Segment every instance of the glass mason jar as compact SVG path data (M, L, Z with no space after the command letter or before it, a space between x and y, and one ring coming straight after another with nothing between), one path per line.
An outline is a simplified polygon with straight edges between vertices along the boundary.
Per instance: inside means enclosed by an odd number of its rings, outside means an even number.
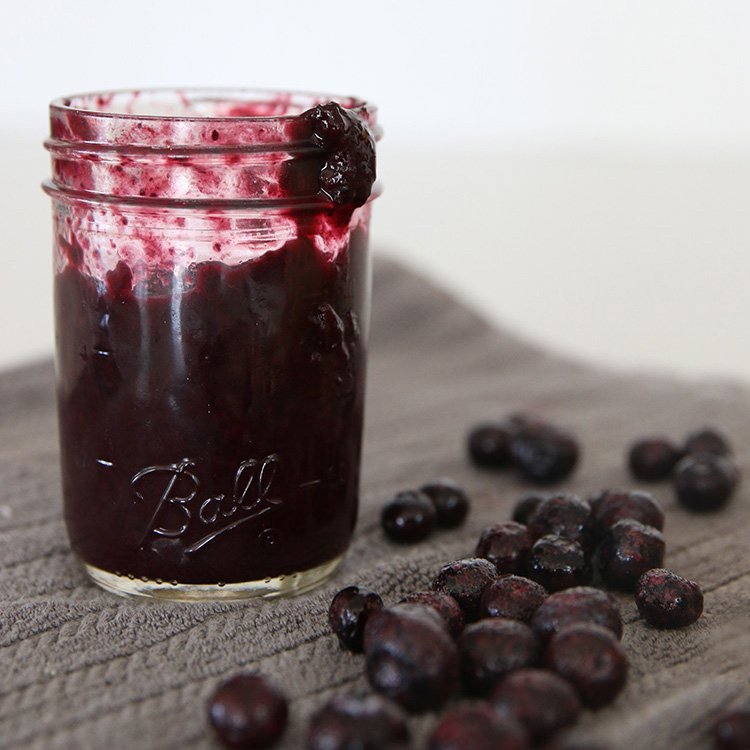
M304 591L330 576L348 547L357 515L370 280L367 244L378 132L375 108L353 98L241 90L153 90L81 95L55 101L50 105L52 178L44 187L53 200L57 388L64 510L71 546L94 581L114 593L184 599L267 596Z

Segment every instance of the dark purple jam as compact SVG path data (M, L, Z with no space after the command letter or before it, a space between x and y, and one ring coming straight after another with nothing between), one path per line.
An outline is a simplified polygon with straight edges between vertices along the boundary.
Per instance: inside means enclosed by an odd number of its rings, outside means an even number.
M201 262L180 278L163 279L163 294L134 285L128 266L121 262L99 285L72 263L55 277L59 381L59 414L66 521L74 551L86 562L104 570L147 579L199 584L242 582L308 570L344 553L356 520L365 367L363 337L367 277L365 232L356 229L349 243L335 257L324 255L304 236L237 265Z

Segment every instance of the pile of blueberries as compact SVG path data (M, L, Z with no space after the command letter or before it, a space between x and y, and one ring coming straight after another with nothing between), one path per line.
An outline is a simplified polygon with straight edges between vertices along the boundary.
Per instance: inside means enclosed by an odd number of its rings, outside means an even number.
M482 532L473 557L442 566L427 591L418 592L387 608L376 593L354 585L334 596L329 613L330 626L346 650L364 652L366 674L373 691L411 713L440 710L459 692L473 701L454 704L440 716L428 739L428 750L529 748L531 743L550 742L557 731L574 723L585 706L595 710L611 703L625 686L629 661L619 642L623 622L613 596L589 585L594 579L615 589L634 591L641 616L656 627L672 628L692 624L702 613L703 597L698 585L661 568L665 547L662 531L665 516L655 500L647 493L606 491L587 502L571 494L529 495L519 500L511 521L495 524ZM308 734L308 750L343 750L356 740L362 748L403 748L409 732L405 720L396 721L397 710L379 697L336 699L313 717ZM358 721L367 706L366 715L379 714L381 720Z
M703 612L703 595L698 584L664 569L664 513L655 499L644 491L605 491L586 501L570 493L528 494L518 501L510 521L497 523L482 531L473 556L446 564L436 573L428 589L411 594L387 608L377 592L353 585L336 593L329 610L329 625L346 651L364 654L365 673L373 693L366 696L340 695L327 702L309 719L306 750L407 750L412 739L406 715L440 712L427 738L426 750L561 750L583 750L584 745L559 745L558 732L575 723L584 708L596 710L612 703L626 684L629 660L620 642L624 625L615 598L603 588L632 592L640 615L655 628L678 628L694 623ZM469 455L476 464L494 469L515 467L524 478L539 483L556 482L571 473L581 452L576 440L566 431L521 415L499 423L480 426L469 434ZM668 472L663 439L635 442L629 454L629 467L638 478L653 481L674 476L679 500L688 508L703 510L724 505L715 501L716 471L734 467L732 491L739 480L726 439L711 429L692 434L682 449L674 449ZM210 720L219 737L230 747L268 748L283 734L287 716L286 699L270 681L257 674L241 674L220 685L209 705ZM385 533L399 544L422 541L437 528L455 528L463 523L471 505L466 493L456 483L443 479L397 494L383 509L381 520ZM750 712L739 710L722 715L714 726L715 746L724 750L750 748Z

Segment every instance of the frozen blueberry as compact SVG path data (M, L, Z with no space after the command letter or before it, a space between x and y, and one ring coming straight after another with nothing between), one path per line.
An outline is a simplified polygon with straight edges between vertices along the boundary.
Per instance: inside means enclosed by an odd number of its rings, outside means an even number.
M431 499L435 507L436 513L436 522L439 527L448 529L455 528L463 524L468 513L470 505L468 497L464 490L456 483L448 479L440 479L424 485L419 490Z
M527 570L528 577L537 582L552 592L564 589L588 584L591 579L591 566L581 545L574 541L554 535L549 535L541 538L535 542L529 555Z
M455 637L461 633L464 627L464 619L462 611L456 600L450 595L435 591L424 591L408 595L402 599L402 604L417 604L433 608L440 616L444 621L450 634Z
M689 434L686 439L683 450L685 454L702 454L706 453L716 455L728 456L732 454L732 450L728 440L725 436L715 429L710 427L704 427Z
M716 750L750 750L750 710L735 709L724 713L717 718L713 729Z
M366 659L366 672L371 687L410 711L417 713L440 708L457 689L459 681L459 660L456 646L439 616L424 606L413 605L409 611L406 604L399 609L383 609L368 618L365 629L364 647ZM431 611L439 623L424 613Z
M412 602L399 602L388 610L395 614L405 614L408 616L415 616L421 619L426 619L449 633L449 628L446 620L434 607L424 603Z
M221 742L227 747L248 749L268 748L278 740L285 730L287 718L287 701L281 692L263 676L251 673L240 673L220 684L209 701L208 708L210 723Z
M623 627L619 609L615 600L610 594L594 588L582 586L555 593L545 600L536 611L531 621L531 627L540 638L547 639L568 625L584 622L594 623L607 628L620 640Z
M510 425L506 423L489 423L476 426L470 431L467 441L468 453L474 464L481 468L501 469L510 466L511 458L510 445L513 431Z
M525 568L527 557L532 545L532 541L526 526L512 521L508 521L495 524L487 528L482 532L475 551L476 557L487 559L494 564L499 573L513 573L522 572Z
M592 516L596 531L600 534L619 520L635 520L645 525L653 527L661 531L664 527L664 513L660 506L653 496L648 493L639 491L604 491L591 500Z
M485 589L496 579L498 575L494 565L487 560L476 558L467 558L450 563L442 567L432 582L432 589L450 595L457 601L463 612L466 622L472 622L478 619L480 611L480 602Z
M360 698L342 695L333 698L312 716L308 729L306 750L400 750L408 750L410 739L410 733L404 716L394 704L376 695Z
M549 497L538 505L529 522L529 533L534 540L547 535L558 535L579 543L586 550L592 542L591 511L590 505L575 495L569 494L562 494Z
M515 670L535 665L539 658L539 644L530 627L522 622L500 618L490 618L467 626L458 641L463 686L468 693L476 695L487 695L504 675Z
M703 512L716 510L724 506L730 498L738 482L739 474L736 465L730 457L704 453L687 455L677 466L675 472L675 490L678 501L686 508L693 511Z
M585 705L591 708L599 708L612 702L617 696L625 685L628 669L628 660L622 647L609 629L590 623L580 623L563 628L550 639L546 654L546 662L547 666L573 685Z
M548 595L547 591L539 584L527 578L515 575L507 575L499 578L495 581L485 590L481 600L481 617L498 617L525 622L530 621L535 611L544 602Z
M650 569L660 567L663 563L666 548L664 538L659 530L631 520L623 520L617 522L604 532L597 554L597 567L603 581L610 587L626 591L633 589L641 575Z
M363 648L363 638L365 622L371 613L382 609L383 605L381 597L376 593L364 588L356 586L349 586L338 592L334 597L329 609L329 623L332 630L336 635L344 648L354 652L361 652Z
M557 482L569 476L578 462L580 450L577 440L569 433L542 422L530 422L521 428L512 436L511 451L514 463L525 480L544 484Z
M459 704L446 711L441 717L429 736L426 750L527 750L529 746L527 735L519 723L510 717L502 717L485 704Z
M658 628L677 628L692 624L701 616L703 609L703 594L700 587L696 582L683 578L668 570L657 568L644 573L638 581L635 594L635 602L642 617L650 624Z
M513 521L527 526L534 512L539 504L548 497L547 495L535 494L528 494L519 499L514 508L512 516Z
M426 495L417 491L403 491L396 494L394 498L383 508L381 519L382 526L388 537L397 542L404 543L413 543L423 540L433 531L436 521L436 512L432 500Z
M581 711L581 704L576 692L569 683L553 672L540 669L522 669L509 674L502 679L493 693L491 699L492 704L498 713L511 716L520 722L535 741L543 740L563 728L574 724Z
M678 448L665 438L659 437L650 437L635 442L631 446L628 457L628 463L630 470L634 477L642 481L653 482L664 480L670 477L677 462L681 458L681 453Z

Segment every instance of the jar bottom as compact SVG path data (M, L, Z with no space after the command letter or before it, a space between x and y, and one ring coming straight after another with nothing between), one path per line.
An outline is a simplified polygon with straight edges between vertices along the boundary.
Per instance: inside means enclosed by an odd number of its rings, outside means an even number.
M86 563L82 563L87 574L94 583L109 592L128 598L147 598L161 600L203 602L293 596L307 592L326 581L336 571L344 556L340 555L335 558L311 569L280 576L250 581L221 584L198 584L157 581L131 577L109 572Z

